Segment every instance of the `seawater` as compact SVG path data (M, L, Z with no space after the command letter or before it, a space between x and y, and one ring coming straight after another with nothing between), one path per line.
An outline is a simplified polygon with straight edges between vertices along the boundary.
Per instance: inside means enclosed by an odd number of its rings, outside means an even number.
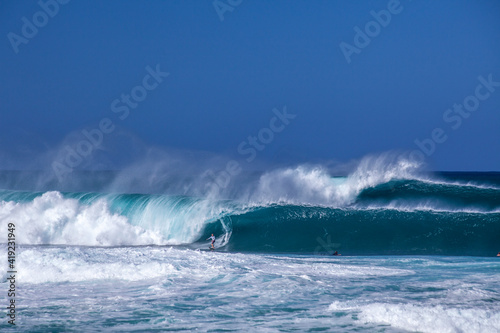
M212 252L172 247L149 246L125 247L36 246L22 246L19 250L17 311L16 330L37 332L100 331L118 332L139 331L244 331L267 332L290 331L366 332L498 332L500 328L500 263L497 258L429 256L334 256ZM9 327L4 316L1 326L5 330ZM0 288L7 289L6 283L1 283ZM7 272L2 268L3 280Z
M151 182L139 181L129 173L111 172L76 172L69 183L48 182L36 172L0 172L0 241L5 260L0 266L0 301L4 316L0 329L23 332L180 331L252 331L259 332L304 331L349 332L500 332L500 257L494 257L500 250L500 173L418 173L407 160L390 161L366 159L347 176L335 176L322 167L302 166L265 171L243 179L233 179L230 186L215 193L202 191L208 187L195 176ZM7 315L9 280L7 237L9 224L15 224L16 326L9 325ZM216 252L209 252L207 236L216 235ZM342 256L331 256L337 250Z

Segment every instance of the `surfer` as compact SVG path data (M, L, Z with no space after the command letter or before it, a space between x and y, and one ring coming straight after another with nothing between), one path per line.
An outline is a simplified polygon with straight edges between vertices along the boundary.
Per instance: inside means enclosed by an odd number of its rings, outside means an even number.
M500 257L500 252L498 252L497 257Z
M339 256L340 254L339 255L338 251L336 251L332 254L335 256Z
M214 249L214 247L215 237L213 233L212 233L210 237L206 239L209 240L210 238L211 242L211 248Z

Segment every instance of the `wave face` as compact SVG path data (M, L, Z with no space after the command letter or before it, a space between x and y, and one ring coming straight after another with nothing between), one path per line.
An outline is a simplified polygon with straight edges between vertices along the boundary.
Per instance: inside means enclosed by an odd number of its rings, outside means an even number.
M233 224L232 238L227 246L229 250L238 251L301 252L324 254L332 254L335 250L345 254L435 254L458 255L493 255L498 251L499 245L498 236L500 232L500 213L451 212L435 211L405 211L394 209L336 209L295 206L276 206L264 208L232 218Z
M494 256L500 249L500 173L449 173L416 175L408 163L401 161L395 164L377 165L361 163L356 171L346 177L333 177L321 168L301 167L277 170L262 174L252 186L247 186L231 198L215 198L211 196L166 195L160 194L110 194L90 192L30 191L0 190L0 221L2 225L12 222L16 224L17 240L20 244L56 244L100 246L147 245L175 245L206 249L208 242L204 240L213 232L217 237L216 246L223 251L305 253L328 254L338 251L343 254L429 254Z

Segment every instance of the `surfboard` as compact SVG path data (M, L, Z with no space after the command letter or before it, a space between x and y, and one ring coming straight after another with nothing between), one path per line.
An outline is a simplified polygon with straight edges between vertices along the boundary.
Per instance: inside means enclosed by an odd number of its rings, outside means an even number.
M198 251L209 252L217 252L213 249L209 249L211 248L205 249L206 248L197 249L200 250Z

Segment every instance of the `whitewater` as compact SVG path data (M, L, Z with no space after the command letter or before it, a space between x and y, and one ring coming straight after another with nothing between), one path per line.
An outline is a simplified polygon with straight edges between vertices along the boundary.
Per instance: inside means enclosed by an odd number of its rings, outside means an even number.
M500 258L495 257L500 248L500 173L428 173L418 171L418 166L403 159L365 158L347 175L332 174L326 167L305 165L270 170L232 181L231 185L214 192L194 176L151 182L147 191L143 183L133 178L127 186L117 187L125 175L119 172L83 173L74 175L80 181L64 187L42 182L37 172L3 172L0 176L0 224L3 232L2 249L7 254L7 226L14 223L16 236L16 326L9 325L5 316L0 328L18 331L63 332L176 330L273 332L277 331L388 332L496 332L500 330ZM0 269L2 310L7 314L8 267L6 258ZM207 236L216 235L216 251L209 251Z

